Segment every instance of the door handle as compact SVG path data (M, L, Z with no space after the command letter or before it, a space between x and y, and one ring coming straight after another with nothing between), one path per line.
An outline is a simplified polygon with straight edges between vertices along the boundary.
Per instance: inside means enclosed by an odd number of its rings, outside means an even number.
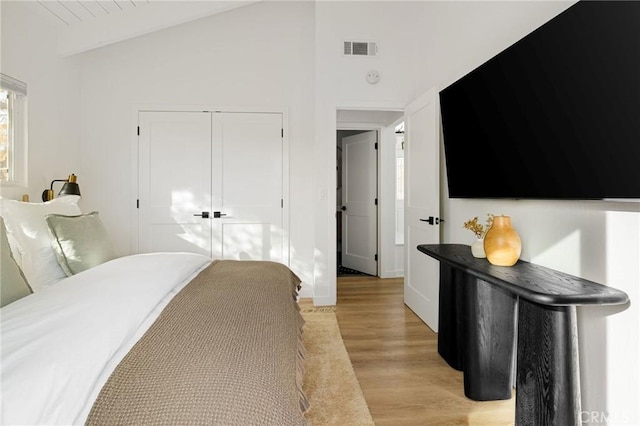
M219 212L220 211L214 211L213 213L213 217L216 218L220 218L224 216L227 216L227 214Z
M208 212L203 212L200 214L194 214L194 216L205 218L209 218L209 214L211 213Z
M436 217L430 216L426 219L418 219L421 221L429 223L431 225L437 224L435 225L437 225L442 222L446 222L444 221L446 220L442 219Z
M342 211L346 211L347 209L347 207L346 206L342 206L341 209Z

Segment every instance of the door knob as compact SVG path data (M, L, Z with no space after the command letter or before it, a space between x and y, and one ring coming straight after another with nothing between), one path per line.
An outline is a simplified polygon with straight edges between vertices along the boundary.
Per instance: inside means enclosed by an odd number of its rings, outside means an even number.
M214 211L213 213L213 217L216 218L220 218L224 216L227 216L227 214L219 212L220 211Z
M347 209L347 207L346 206L342 206L341 209L342 211L346 211Z
M208 212L203 212L200 214L194 214L194 216L205 218L209 218L209 214L211 213Z
M430 216L426 219L418 219L421 221L429 223L431 225L438 224L445 221L446 220L438 218L436 217Z

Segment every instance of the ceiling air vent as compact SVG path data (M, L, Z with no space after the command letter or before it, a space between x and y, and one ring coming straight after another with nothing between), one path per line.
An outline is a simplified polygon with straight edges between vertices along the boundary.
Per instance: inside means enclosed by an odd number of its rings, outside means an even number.
M348 41L344 41L344 56L376 56L378 51L377 43L373 42Z

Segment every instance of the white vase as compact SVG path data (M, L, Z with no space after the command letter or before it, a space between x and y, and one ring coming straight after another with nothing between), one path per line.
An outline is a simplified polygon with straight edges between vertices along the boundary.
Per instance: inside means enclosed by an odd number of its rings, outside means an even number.
M484 240L481 238L477 238L471 245L471 251L473 256L477 258L486 258L486 256L484 248Z

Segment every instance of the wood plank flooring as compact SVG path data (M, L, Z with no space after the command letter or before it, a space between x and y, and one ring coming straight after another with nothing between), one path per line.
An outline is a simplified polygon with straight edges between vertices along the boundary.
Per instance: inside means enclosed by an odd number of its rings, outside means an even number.
M462 373L451 368L437 353L437 335L427 326L403 303L403 279L383 279L368 277L338 277L336 314L344 342L376 426L424 425L514 425L515 396L505 401L477 402L464 397Z

